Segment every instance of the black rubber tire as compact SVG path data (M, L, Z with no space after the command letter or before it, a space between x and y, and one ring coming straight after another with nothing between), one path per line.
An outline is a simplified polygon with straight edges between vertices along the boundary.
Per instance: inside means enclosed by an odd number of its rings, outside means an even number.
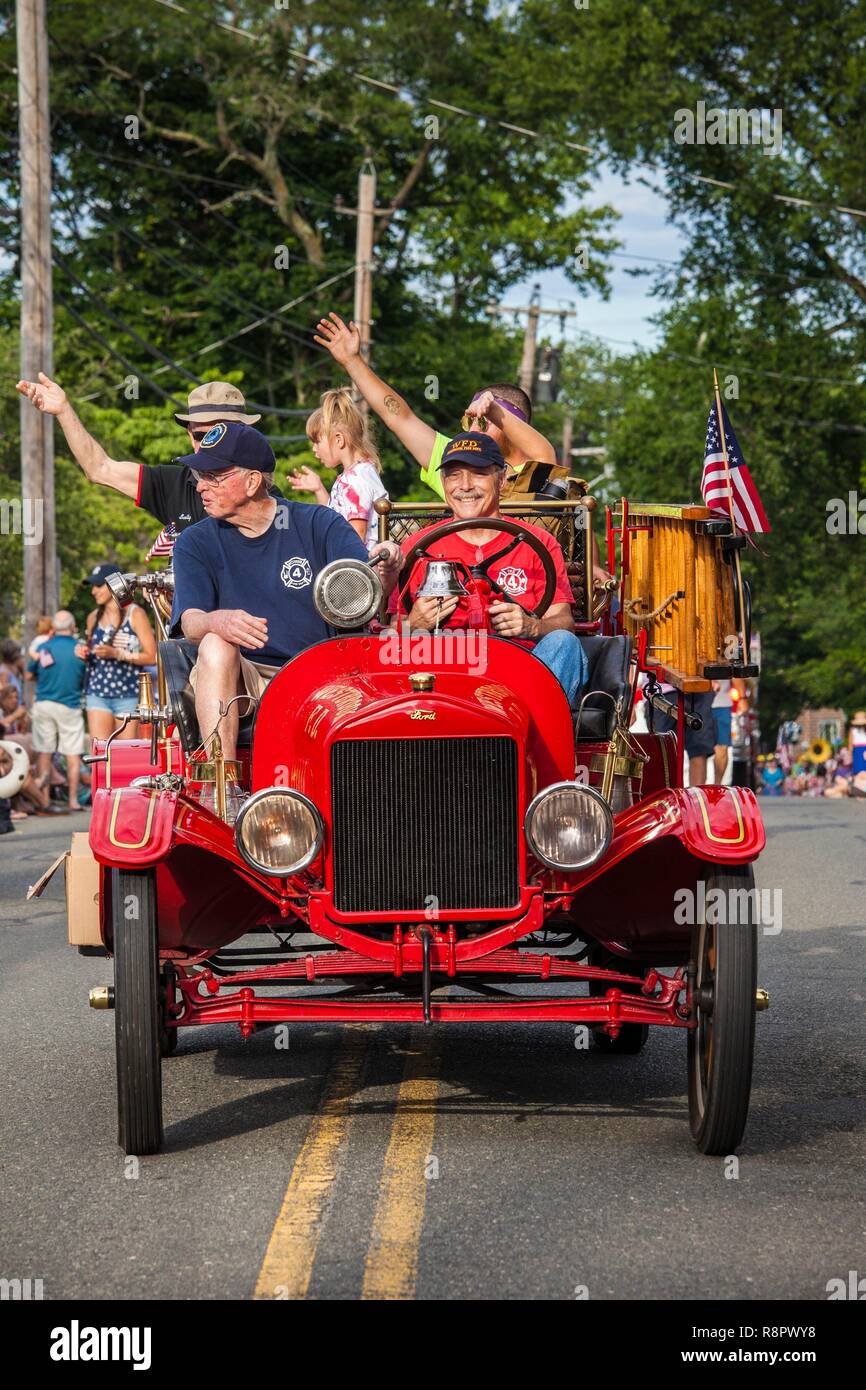
M118 1126L118 1142L126 1154L145 1155L159 1152L163 1141L161 1065L161 1013L158 954L155 876L153 870L134 872L112 870L112 914L115 969L115 1020ZM137 915L127 916L127 904L137 900Z
M649 1034L649 1026L644 1024L624 1024L614 1040L601 1028L591 1028L591 1043L594 1048L608 1055L635 1055L641 1052L647 1042ZM600 949L589 953L589 963L629 973L633 970L637 971L638 967L622 962ZM589 981L589 994L593 997L603 996L611 986L606 981Z
M705 878L707 897L713 888L722 890L727 908L725 925L698 923L692 930L692 957L696 966L696 992L707 988L711 995L711 1008L705 1009L697 1002L698 1027L688 1031L689 1118L692 1136L700 1152L722 1157L734 1153L742 1138L748 1116L754 1048L757 966L757 930L754 893L749 893L746 921L728 922L734 890L754 890L754 876L751 864L721 871L711 866Z

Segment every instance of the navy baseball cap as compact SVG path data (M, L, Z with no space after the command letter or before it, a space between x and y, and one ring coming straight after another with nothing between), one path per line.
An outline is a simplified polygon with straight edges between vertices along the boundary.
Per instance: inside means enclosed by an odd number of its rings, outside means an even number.
M467 463L476 468L496 467L502 469L506 467L505 461L499 446L488 435L474 431L469 431L460 434L451 439L444 449L441 460L438 466L440 470L454 463Z
M199 452L178 457L177 462L201 472L216 471L236 467L270 473L274 471L276 462L272 448L264 435L251 426L236 422L219 422L210 428L200 442Z
M122 570L122 566L117 563L108 563L94 567L88 576L80 582L84 586L93 587L97 585L102 585L106 583L109 576Z

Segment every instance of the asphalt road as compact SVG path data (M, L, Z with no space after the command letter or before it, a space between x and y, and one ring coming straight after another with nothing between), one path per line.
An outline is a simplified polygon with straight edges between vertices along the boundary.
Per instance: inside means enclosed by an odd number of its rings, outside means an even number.
M0 1277L42 1279L46 1298L418 1297L428 1299L508 1298L825 1299L828 1280L866 1272L863 1081L866 932L866 802L765 801L769 845L759 864L758 886L782 890L783 929L762 939L759 981L771 994L771 1010L758 1016L753 1106L735 1177L726 1161L697 1155L687 1134L685 1038L657 1029L640 1057L609 1058L576 1049L571 1025L462 1026L453 1030L295 1025L282 1051L269 1031L244 1044L230 1027L186 1035L164 1069L166 1152L137 1162L124 1160L115 1143L113 1015L88 1009L88 987L111 980L110 962L83 958L66 945L62 876L34 903L23 902L26 888L67 842L69 820L32 821L0 842L2 1176L0 1206Z

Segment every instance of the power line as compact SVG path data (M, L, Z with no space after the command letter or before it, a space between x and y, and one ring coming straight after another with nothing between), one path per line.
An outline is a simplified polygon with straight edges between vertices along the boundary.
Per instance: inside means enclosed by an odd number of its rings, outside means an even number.
M125 366L129 374L138 379L144 380L165 401L169 402L177 411L185 410L185 405L167 392L146 373L134 365L121 353L116 349L95 329L87 322L72 304L59 294L56 299L81 327L108 352ZM92 399L89 397L80 399Z
M431 105L488 126L495 126L539 141L582 152L599 159L603 159L603 152L564 138L507 122L435 99L426 94L418 95L405 85L399 87L329 60L316 57L288 46L286 52L306 63L341 72L355 80L392 94L405 104L408 97L416 104ZM786 204L807 207L866 219L866 210L777 193L764 193L760 190L750 190L753 194ZM201 16L170 0L153 0L153 2L199 22L218 27L256 43L264 42L264 37L223 22ZM682 176L689 180L712 186L726 192L737 192L744 186L681 170ZM664 176L667 171L662 167L647 161L639 161L636 167L649 169Z
M178 262L157 248L127 225L114 218L99 206L95 211L97 216L151 253L170 268L178 269L191 280L205 287L214 298L233 308L254 309L265 319L269 318L292 340L324 357L324 350L311 345L307 339L291 332L290 325L306 332L305 325L282 320L277 312L269 310L248 298L244 301L237 296L220 291L214 291L210 283L182 262ZM74 186L70 180L55 170L53 174L55 181L59 179L66 187L74 191ZM258 362L263 363L263 358L254 357ZM203 243L197 242L206 249L211 250ZM87 211L94 213L92 204ZM186 231L194 241L199 240ZM26 156L22 162L27 165Z
M201 384L202 380L152 344L112 311L99 296L92 290L71 269L63 255L55 249L53 253L53 260L101 311L105 317L138 343L149 354L160 359L164 365L157 372L175 370L183 377ZM264 311L263 315L240 329L196 351L192 356L199 356L215 350L236 338L252 331L276 316L270 311ZM350 266L292 300L277 310L277 314L296 305L313 294L354 272L354 266ZM249 401L249 406L271 415L291 417L308 414L305 409L287 410ZM15 210L0 196L0 201L11 215ZM327 357L325 349L315 349L317 356ZM308 346L305 340L289 334L304 346ZM104 392L99 392L83 399L93 399ZM115 389L119 389L126 383L120 383Z
M813 282L819 284L825 284L838 281L838 277L832 276L809 275L803 272L771 272L743 275L738 270L737 277L740 283L752 282L759 283L768 280L782 280L790 282ZM686 279L701 279L700 273L688 270L681 262L668 259L625 252L609 252L611 258L654 263L678 269ZM723 276L714 277L710 275L709 279L723 279Z
M657 348L640 349L636 343L606 335L592 333L587 330L575 330L577 335L592 340L615 343L671 360L686 362L697 365L708 371L714 366L721 371L728 371L737 375L765 377L793 383L862 387L864 383L855 379L846 379L792 375L748 367L709 361L704 358L676 353Z
M226 336L195 351L191 356L196 357L215 350L260 326L265 320L259 319ZM304 294L289 302L286 307L292 307L322 289L354 272L354 265L315 286ZM309 414L307 409L276 410L272 407L253 402L247 402L250 406L265 413L289 417ZM93 400L106 392L102 391L79 399L83 401ZM169 368L157 368L157 374ZM120 385L106 390L119 389L124 383ZM317 366L318 362L311 365Z

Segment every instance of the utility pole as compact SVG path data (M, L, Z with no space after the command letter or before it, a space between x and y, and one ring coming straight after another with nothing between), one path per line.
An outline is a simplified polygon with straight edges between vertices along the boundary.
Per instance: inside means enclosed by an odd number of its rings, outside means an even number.
M520 386L532 401L534 394L537 343L539 320L542 315L553 315L560 318L564 331L564 320L568 317L576 317L576 310L542 308L540 304L540 284L535 284L528 306L515 306L492 302L487 307L487 312L492 315L502 313L527 314L527 318L518 381Z
M571 464L572 441L573 435L573 418L570 411L564 415L561 452L561 461L563 465L570 468Z
M540 285L536 284L531 295L524 337L522 356L519 374L519 385L527 394L531 401L533 394L538 326L540 311Z
M374 238L374 218L376 191L376 171L368 154L359 174L356 232L356 250L354 318L360 329L362 357L369 362L370 356L372 317L372 262Z
M53 374L53 319L51 225L51 183L48 54L45 0L17 0L17 45L21 195L21 269L20 368L22 379L36 380L39 370ZM25 625L25 640L32 638L39 615L54 613L58 603L58 585L54 504L54 460L53 417L34 409L24 397L20 403L22 521Z
M337 213L356 216L356 247L353 318L360 330L361 354L365 361L371 362L373 252L375 240L375 216L392 215L394 210L376 208L376 173L371 151L367 150L359 175L357 208L345 207L340 195L334 200ZM361 397L355 400L363 415L368 413L367 402Z

